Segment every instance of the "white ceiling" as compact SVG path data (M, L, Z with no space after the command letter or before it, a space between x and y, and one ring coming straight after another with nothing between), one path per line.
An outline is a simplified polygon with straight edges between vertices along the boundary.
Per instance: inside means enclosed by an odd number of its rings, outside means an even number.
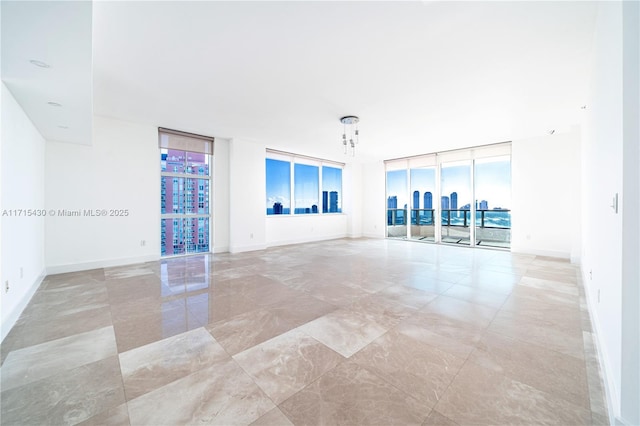
M353 114L361 117L358 158L389 158L540 135L552 129L562 130L579 122L589 80L589 58L597 4L589 2L390 2L93 2L93 109L96 114L214 136L238 138L265 142L269 147L342 160L340 116ZM39 30L44 39L48 29Z
M6 1L1 2L2 44L2 79L39 131L46 139L85 144L91 143L92 118L92 4L88 2L28 1ZM31 60L45 62L50 68L42 68L31 64ZM62 106L51 106L48 102L54 102Z

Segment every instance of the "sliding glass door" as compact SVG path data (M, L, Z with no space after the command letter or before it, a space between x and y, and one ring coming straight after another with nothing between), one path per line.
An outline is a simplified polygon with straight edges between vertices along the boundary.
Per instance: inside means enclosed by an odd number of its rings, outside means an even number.
M446 243L470 245L470 221L472 193L471 186L471 161L464 160L462 161L450 162L441 164L441 190L440 194L441 218L441 242Z
M475 233L476 245L509 248L511 236L511 168L509 155L475 160L475 173L474 180L476 200Z
M411 168L410 173L411 211L410 220L411 224L410 229L410 238L416 240L431 242L435 242L435 217L434 194L437 194L436 189L436 166L431 167Z
M386 176L387 214L387 237L392 238L407 238L407 211L408 207L407 184L407 170L404 169L388 171Z
M511 143L505 143L386 161L386 189L387 237L439 243L510 248L511 235Z

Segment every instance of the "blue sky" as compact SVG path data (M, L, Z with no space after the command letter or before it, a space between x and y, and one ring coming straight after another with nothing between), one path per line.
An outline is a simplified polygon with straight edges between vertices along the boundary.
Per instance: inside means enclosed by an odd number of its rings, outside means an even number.
M318 198L319 196L319 183L318 178L319 168L315 166L295 163L294 166L294 190L295 208L305 208L314 205L321 209Z
M281 202L284 208L290 208L290 163L285 161L266 159L267 187L266 186L267 199L267 208L272 208L275 202Z

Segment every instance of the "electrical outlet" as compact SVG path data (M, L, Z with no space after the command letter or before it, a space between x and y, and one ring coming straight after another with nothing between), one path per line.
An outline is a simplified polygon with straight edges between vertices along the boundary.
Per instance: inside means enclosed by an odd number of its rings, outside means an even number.
M10 281L6 280L5 285L5 292L8 293L9 289L9 282Z
M250 239L253 239L254 238L254 234L252 233L250 233Z
M20 277L21 279L25 276L24 275L23 267L20 267Z
M597 301L599 304L601 300L600 295L601 293L599 288L597 291Z
M140 243L140 245L144 247L145 245L146 247L146 240L141 240Z
M589 277L591 281L593 278L592 274L592 270L589 271Z

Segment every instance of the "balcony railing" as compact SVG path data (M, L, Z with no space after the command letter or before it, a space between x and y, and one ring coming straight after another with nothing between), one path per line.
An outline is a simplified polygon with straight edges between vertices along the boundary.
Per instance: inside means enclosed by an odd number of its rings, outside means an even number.
M407 210L405 209L387 209L387 222L388 226L406 225L406 219L405 221Z
M484 228L511 229L511 217L509 209L494 209L492 210L476 210L476 227ZM442 226L453 227L468 227L472 223L471 218L471 210L467 209L443 209L441 212L441 220ZM435 224L435 209L411 209L410 224L417 225L427 226ZM387 226L407 225L407 209L387 209Z

